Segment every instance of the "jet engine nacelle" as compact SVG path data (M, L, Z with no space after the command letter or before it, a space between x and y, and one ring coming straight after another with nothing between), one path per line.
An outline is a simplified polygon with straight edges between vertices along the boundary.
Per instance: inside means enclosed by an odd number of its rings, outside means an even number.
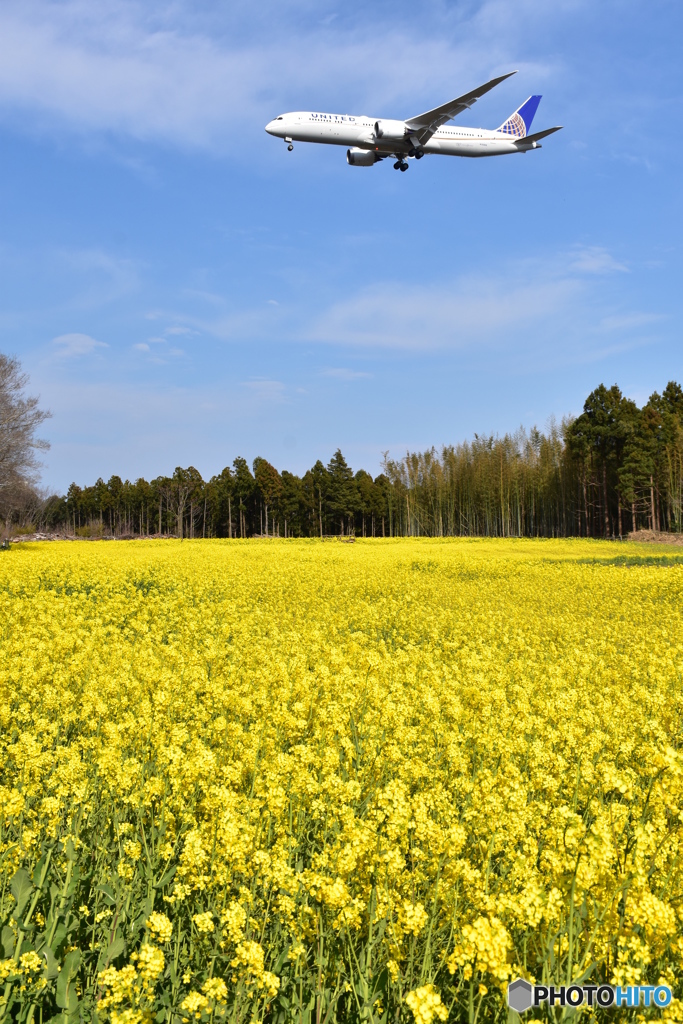
M371 166L378 162L379 158L377 154L373 151L355 147L347 149L347 164L354 166Z
M374 126L374 133L376 138L388 142L404 140L408 133L408 129L404 121L392 120L378 120Z

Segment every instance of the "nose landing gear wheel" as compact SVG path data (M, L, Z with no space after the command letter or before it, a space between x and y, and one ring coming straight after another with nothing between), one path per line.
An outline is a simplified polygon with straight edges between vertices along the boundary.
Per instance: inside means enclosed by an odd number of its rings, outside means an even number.
M290 143L287 147L288 151L290 151L290 153L293 149L293 145Z

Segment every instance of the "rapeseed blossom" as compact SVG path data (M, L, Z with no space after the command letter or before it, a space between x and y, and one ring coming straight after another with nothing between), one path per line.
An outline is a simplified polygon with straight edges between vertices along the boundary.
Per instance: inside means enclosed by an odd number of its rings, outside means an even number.
M97 1019L104 1024L225 1020L431 1021L486 1021L505 1016L505 986L511 978L671 985L675 997L665 1017L683 1017L683 565L675 552L589 541L369 540L350 545L302 542L157 542L24 545L0 556L0 1020Z
M415 1024L430 1024L435 1017L443 1022L447 1019L447 1011L441 1000L440 994L435 989L433 984L429 984L408 993L405 1001L413 1013Z
M162 943L169 942L172 936L173 925L166 915L162 913L154 912L149 915L147 922L147 926L153 938Z

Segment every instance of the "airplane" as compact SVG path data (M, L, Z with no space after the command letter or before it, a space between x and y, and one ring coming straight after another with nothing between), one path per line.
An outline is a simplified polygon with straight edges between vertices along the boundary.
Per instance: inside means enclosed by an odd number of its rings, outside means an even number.
M290 112L275 118L265 126L266 133L285 140L288 150L292 151L294 142L323 143L347 147L347 163L352 166L371 166L387 158L394 158L394 169L404 172L409 168L407 158L420 160L426 153L466 157L484 157L524 152L540 148L542 139L561 129L559 125L529 135L529 129L541 99L540 95L532 95L496 130L449 127L444 126L496 86L518 72L512 71L442 105L405 121L313 112Z

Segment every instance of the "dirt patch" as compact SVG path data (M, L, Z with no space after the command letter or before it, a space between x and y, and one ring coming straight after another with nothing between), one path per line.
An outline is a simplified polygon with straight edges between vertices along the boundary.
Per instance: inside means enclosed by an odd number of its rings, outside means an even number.
M662 533L650 530L641 530L629 533L628 540L643 543L652 543L683 546L683 534Z

